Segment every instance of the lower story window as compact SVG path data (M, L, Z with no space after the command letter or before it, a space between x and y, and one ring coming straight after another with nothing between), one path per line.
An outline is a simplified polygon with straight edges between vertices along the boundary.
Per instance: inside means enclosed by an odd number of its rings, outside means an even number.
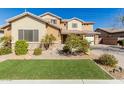
M38 36L39 31L37 30L32 30L24 29L20 29L18 32L18 40L25 40L29 42L38 42L39 34Z

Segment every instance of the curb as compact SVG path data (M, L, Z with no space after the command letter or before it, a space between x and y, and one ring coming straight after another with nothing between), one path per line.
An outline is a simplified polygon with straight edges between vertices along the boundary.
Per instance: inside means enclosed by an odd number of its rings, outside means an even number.
M93 62L104 71L114 79L116 80L116 78L107 71L102 67L98 65L94 60Z

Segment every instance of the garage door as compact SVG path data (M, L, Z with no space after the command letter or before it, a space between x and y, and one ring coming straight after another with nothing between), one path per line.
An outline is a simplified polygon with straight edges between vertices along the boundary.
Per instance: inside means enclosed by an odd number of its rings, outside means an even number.
M89 43L90 42L91 45L94 45L94 36L92 35L88 35L87 37L86 35L86 39Z
M102 42L103 44L112 45L116 45L117 43L117 38L115 37L103 37Z

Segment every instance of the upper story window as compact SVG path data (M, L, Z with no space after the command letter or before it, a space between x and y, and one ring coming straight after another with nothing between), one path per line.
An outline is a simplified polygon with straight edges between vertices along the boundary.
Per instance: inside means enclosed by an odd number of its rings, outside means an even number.
M78 26L78 24L76 23L72 23L72 28L77 28Z
M57 24L57 20L55 19L51 19L51 23L53 24Z

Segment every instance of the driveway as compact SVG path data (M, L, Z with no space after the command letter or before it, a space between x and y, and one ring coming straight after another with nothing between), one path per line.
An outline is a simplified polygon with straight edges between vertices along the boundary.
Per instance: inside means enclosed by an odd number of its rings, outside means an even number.
M91 52L91 55L95 56L93 57L98 57L103 54L106 53L114 55L117 59L119 63L117 64L120 66L124 68L124 49L122 49L122 48L115 45L95 45L90 47L92 48Z

